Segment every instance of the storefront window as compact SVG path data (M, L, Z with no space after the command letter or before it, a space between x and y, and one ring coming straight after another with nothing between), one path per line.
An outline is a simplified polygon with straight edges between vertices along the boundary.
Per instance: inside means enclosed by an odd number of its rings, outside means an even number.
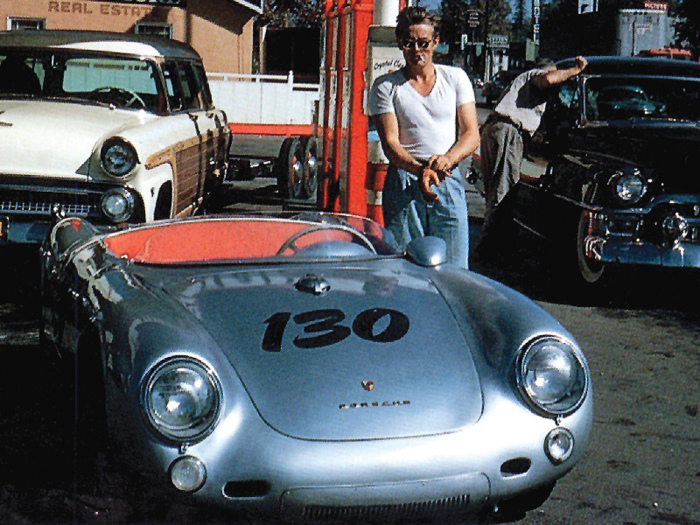
M143 35L151 35L160 36L168 38L172 38L172 26L168 24L160 23L148 23L140 22L135 25L135 33Z
M8 17L7 26L7 30L41 30L45 29L45 19L25 18L20 18Z

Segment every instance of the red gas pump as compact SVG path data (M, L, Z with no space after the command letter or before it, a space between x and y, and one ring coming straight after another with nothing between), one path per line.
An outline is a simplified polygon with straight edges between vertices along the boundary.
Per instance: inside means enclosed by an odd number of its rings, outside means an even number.
M320 139L322 152L319 206L323 209L368 216L381 222L381 194L387 163L376 137L369 137L370 127L367 112L367 95L373 81L378 75L400 68L403 64L403 57L394 40L395 17L406 2L399 0L326 0L321 81L321 95L317 134Z

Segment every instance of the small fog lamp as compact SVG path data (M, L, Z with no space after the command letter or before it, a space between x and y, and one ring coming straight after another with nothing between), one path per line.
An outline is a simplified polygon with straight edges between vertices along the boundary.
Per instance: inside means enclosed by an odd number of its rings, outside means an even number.
M545 453L552 463L556 465L560 464L567 460L572 454L574 446L574 438L571 432L567 429L562 427L558 427L549 432L545 439Z
M172 484L179 490L185 492L194 492L200 489L204 484L206 480L206 469L203 463L198 459L192 456L184 456L175 460L170 467L170 476Z

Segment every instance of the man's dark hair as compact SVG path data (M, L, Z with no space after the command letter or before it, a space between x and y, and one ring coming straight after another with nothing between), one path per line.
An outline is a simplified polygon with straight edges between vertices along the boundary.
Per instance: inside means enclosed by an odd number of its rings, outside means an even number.
M397 17L397 24L395 30L397 40L403 40L408 34L409 27L413 25L427 24L433 27L434 31L434 37L439 36L439 19L435 16L427 12L425 8L418 6L411 6L403 9Z

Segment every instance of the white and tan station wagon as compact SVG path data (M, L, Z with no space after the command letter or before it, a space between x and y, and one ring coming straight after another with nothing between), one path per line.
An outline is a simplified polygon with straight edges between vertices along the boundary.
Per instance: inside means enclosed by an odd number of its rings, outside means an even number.
M0 243L38 243L44 240L54 216L78 216L103 225L144 222L193 214L217 191L226 173L230 135L225 113L214 108L200 56L188 45L168 39L109 33L65 31L0 32Z

